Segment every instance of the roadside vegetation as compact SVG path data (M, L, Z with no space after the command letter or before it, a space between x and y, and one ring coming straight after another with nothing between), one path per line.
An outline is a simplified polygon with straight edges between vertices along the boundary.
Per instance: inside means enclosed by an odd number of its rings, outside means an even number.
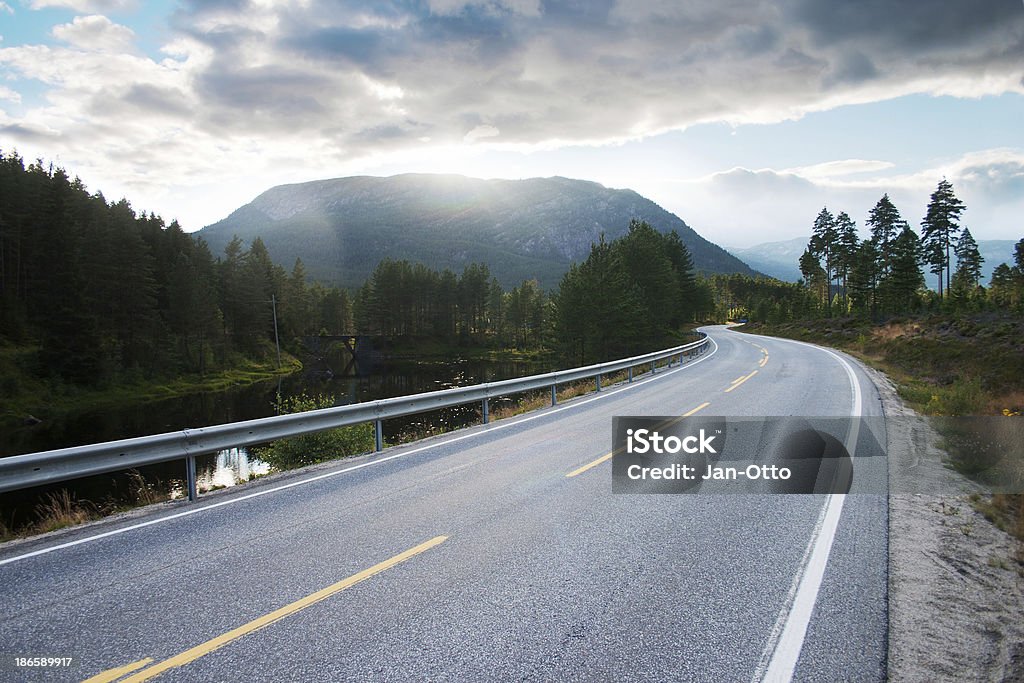
M374 429L372 424L358 424L276 441L267 446L250 449L253 455L280 471L298 468L324 461L371 452L374 448ZM301 395L278 399L276 410L278 414L289 414L329 408L336 406L336 398L325 395Z
M970 230L960 224L966 206L957 198L950 182L940 180L920 221L920 237L885 194L868 214L869 237L860 240L855 223L845 211L834 214L824 207L814 220L812 236L799 264L805 278L792 289L757 287L741 279L728 280L716 296L718 318L748 321L748 331L782 336L840 348L887 373L897 384L900 395L917 411L928 416L998 416L1019 420L1024 412L1024 238L1017 243L1012 263L998 264L988 287L981 286L982 259ZM985 484L990 460L1003 455L962 445L966 441L949 422L936 421L955 469ZM1024 495L1015 492L974 497L975 506L1002 528L1024 540ZM1009 474L1020 479L1024 463L1008 463ZM934 277L934 289L925 288L925 272Z

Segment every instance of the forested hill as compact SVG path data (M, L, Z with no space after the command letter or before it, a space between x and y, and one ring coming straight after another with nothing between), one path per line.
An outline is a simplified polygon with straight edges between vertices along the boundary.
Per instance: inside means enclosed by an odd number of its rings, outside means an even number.
M458 273L470 263L484 263L506 288L535 277L545 289L555 287L572 262L582 262L603 232L608 240L624 235L632 218L645 221L663 233L676 230L689 250L697 272L754 274L746 264L696 233L678 217L631 190L613 190L596 183L557 177L520 180L480 180L460 176L408 174L384 178L361 176L274 187L220 221L199 231L216 254L237 234L248 244L259 236L278 263L288 268L300 257L312 277L348 287L360 286L382 258L403 259L440 269L450 268Z

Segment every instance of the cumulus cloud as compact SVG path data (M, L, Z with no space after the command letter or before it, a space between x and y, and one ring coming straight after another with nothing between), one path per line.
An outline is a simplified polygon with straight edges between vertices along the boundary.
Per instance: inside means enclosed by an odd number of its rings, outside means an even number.
M945 4L939 12L932 0L821 3L815 0L682 2L651 0L632 2L556 0L432 0L426 3L349 1L184 0L172 16L172 40L157 59L134 54L131 30L99 15L131 6L132 0L31 0L30 7L63 6L88 14L52 30L63 46L24 45L0 48L0 67L15 78L34 79L50 87L44 100L5 125L60 132L62 148L51 153L90 160L104 176L138 184L203 183L235 169L299 176L389 154L418 153L425 144L528 150L571 144L614 144L706 122L766 123L798 118L809 112L914 93L967 96L1024 91L1019 64L1024 63L1024 12L1019 4L995 0ZM824 182L885 169L843 161L840 166L795 169L794 177ZM768 182L738 174L717 181Z
M71 23L57 25L52 30L52 34L55 38L80 49L102 52L119 53L132 53L135 36L133 31L127 27L114 23L103 15L76 16Z

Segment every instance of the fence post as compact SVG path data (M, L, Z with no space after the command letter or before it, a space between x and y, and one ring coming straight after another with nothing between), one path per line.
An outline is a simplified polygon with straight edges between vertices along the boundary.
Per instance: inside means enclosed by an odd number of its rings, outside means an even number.
M484 397L482 401L482 420L483 424L489 424L489 405L488 398Z
M195 455L188 455L186 458L186 477L189 501L196 502L198 494L197 491L196 474Z
M382 424L382 420L378 419L374 421L375 441L375 452L381 452L383 447Z

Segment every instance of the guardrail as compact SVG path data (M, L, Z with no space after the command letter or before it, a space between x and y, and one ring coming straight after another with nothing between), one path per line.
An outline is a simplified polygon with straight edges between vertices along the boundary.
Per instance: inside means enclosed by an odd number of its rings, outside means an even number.
M702 353L709 343L705 334L702 338L695 342L648 354L572 369L519 378L309 411L102 443L0 458L0 493L25 488L168 461L185 460L187 485L190 501L197 498L194 457L230 448L254 445L329 429L372 422L375 426L375 450L383 450L381 421L474 402L481 402L483 424L489 422L489 400L501 396L550 387L552 405L557 404L557 385L587 379L595 378L597 391L601 391L601 375L627 370L629 383L633 381L633 368L650 364L652 374L657 372L657 363L668 358L669 363Z

